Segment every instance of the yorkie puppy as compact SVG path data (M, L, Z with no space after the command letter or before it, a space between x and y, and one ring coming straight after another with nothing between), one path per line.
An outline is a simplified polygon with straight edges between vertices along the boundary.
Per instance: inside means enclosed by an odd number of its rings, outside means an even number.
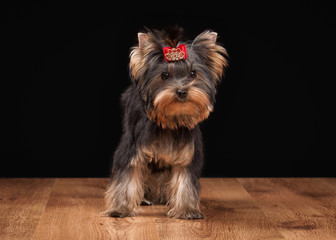
M199 123L206 119L213 110L216 92L216 86L222 77L224 69L227 65L227 52L222 46L216 43L217 33L210 31L205 31L199 35L192 41L181 42L182 28L175 27L168 30L159 31L155 30L138 33L138 44L131 49L129 66L132 83L122 95L121 100L123 111L123 134L114 155L111 181L105 194L106 206L106 215L113 217L120 217L135 216L137 207L141 204L165 204L169 205L168 217L191 219L203 218L200 208L199 192L200 188L199 179L203 160L202 139Z

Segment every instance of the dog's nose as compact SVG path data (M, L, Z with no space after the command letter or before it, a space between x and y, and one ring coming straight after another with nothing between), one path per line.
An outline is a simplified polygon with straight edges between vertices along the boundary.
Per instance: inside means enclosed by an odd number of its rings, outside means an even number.
M179 98L183 98L182 99L187 97L187 91L183 90L177 90L176 92Z

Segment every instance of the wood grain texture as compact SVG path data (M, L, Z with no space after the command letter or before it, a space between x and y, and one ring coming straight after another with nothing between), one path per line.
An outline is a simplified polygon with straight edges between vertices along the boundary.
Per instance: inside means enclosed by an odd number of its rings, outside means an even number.
M43 213L53 187L54 179L17 179L13 178L9 179L0 179L0 239L2 240L31 239L37 225L40 217Z
M272 221L285 238L294 240L299 239L312 240L325 239L336 239L336 193L332 186L327 182L322 179L313 179L301 178L293 179L289 178L285 179L276 179L269 178L265 179L238 179L257 202L259 207L265 214L271 222Z
M28 240L69 239L73 240L100 239L192 239L234 239L244 240L269 239L308 240L313 239L336 240L336 178L229 178L201 179L201 209L207 218L199 220L170 219L166 215L168 207L163 205L141 206L137 217L125 218L112 218L104 217L100 214L104 209L104 201L103 196L108 179L99 179L95 178L83 179L68 178L70 179L0 179L0 239L21 239Z

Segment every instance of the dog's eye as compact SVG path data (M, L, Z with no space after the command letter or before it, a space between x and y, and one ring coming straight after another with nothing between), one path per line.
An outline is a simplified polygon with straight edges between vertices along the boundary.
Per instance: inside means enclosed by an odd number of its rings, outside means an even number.
M189 77L191 78L195 78L196 76L196 72L197 71L193 70L189 73Z
M165 80L169 78L170 78L170 74L167 72L162 72L161 77L161 78Z

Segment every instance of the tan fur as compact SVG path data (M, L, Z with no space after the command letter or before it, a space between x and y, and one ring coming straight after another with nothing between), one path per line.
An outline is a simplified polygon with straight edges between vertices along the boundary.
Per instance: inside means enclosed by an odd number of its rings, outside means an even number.
M169 201L169 205L170 209L167 216L178 218L183 217L183 218L187 217L188 218L187 214L190 214L190 212L201 215L199 206L200 204L199 200L198 193L194 188L186 169L177 167L172 170L172 176L168 186L168 190L170 194Z
M214 44L209 45L209 47L211 51L209 58L211 59L212 63L212 65L210 66L212 69L213 74L215 75L216 79L220 79L222 77L223 73L223 69L227 67L228 65L228 63L225 57L223 56L228 56L227 52L222 46Z
M145 174L145 168L141 167L141 165L137 165L130 168L121 179L117 179L112 181L105 194L106 210L105 214L110 215L116 214L122 216L134 216L136 208L141 202L144 196L144 192L143 183Z
M220 45L216 44L217 33L208 31L199 35L196 39L203 39L197 44L205 45L210 51L208 56L211 60L212 64L210 66L213 75L215 79L220 80L223 74L223 69L229 65L227 60L228 54L225 48ZM146 68L146 58L151 51L153 51L153 47L154 47L151 43L153 37L149 34L142 33L138 35L139 41L139 46L133 47L130 56L130 65L131 73L135 80L139 80L140 77L144 72Z
M131 73L135 80L139 80L141 75L143 74L147 67L146 66L146 59L149 53L153 51L154 46L151 43L152 36L148 34L143 33L139 33L138 35L139 45L132 48L132 50L130 54L130 61L129 65L131 72Z
M155 122L163 128L176 129L181 126L184 126L190 129L194 128L198 123L202 121L208 117L213 108L206 94L201 89L191 86L190 86L188 90L188 100L184 102L181 102L176 99L175 87L168 88L160 92L156 97L153 104L154 108L148 111L148 118Z
M170 195L168 189L168 183L170 179L171 175L170 171L166 170L166 171L155 173L149 172L146 177L145 180L144 186L145 190L145 194L144 198L151 201L152 202L156 203L165 204L168 202Z
M143 73L145 69L145 63L142 57L140 48L136 47L131 51L130 56L130 67L132 76L136 79L138 79Z
M195 40L198 39L196 40L202 39L197 44L206 46L210 51L209 56L208 56L211 60L212 64L210 66L213 75L215 79L220 80L224 71L222 70L228 66L228 62L226 58L228 57L228 54L225 48L224 48L220 45L216 44L217 34L218 33L207 31L199 35Z
M162 129L144 140L149 142L140 141L135 143L137 148L136 153L127 165L122 167L117 164L112 181L105 194L106 206L108 215L121 217L134 216L137 208L144 198L160 203L168 203L170 209L168 213L170 217L190 219L201 218L199 195L199 184L197 178L197 171L190 165L193 159L201 161L195 154L195 142L191 140L188 134L184 140L184 132L170 131L170 129L176 130L181 127L185 127L191 130L200 122L207 118L213 110L209 94L214 98L215 92L212 78L219 82L223 74L223 68L228 66L227 53L225 49L216 43L217 33L208 31L199 35L194 42L201 45L198 49L207 60L206 66L210 68L212 76L202 76L202 71L197 72L197 76L186 81L182 79L173 79L177 81L168 81L159 89L161 81L165 80L160 74L153 72L151 79L143 85L145 71L150 67L155 59L148 59L154 51L159 51L161 47L159 40L173 47L179 43L180 35L176 35L173 39L171 33L158 37L156 31L147 33L138 33L139 45L132 48L130 55L130 72L135 81L139 81L140 93L148 108L147 113L149 119L159 125ZM177 98L176 89L188 91L185 99ZM168 64L169 71L174 72L180 65ZM193 69L187 58L187 69ZM153 93L157 94L152 105L152 97ZM125 152L123 148L128 148L127 143L121 150ZM175 138L182 135L181 140Z
M194 142L179 146L175 146L173 142L173 137L170 132L166 134L168 135L159 137L156 141L147 145L142 146L138 148L137 156L132 159L131 164L132 166L136 166L138 164L146 164L152 162L162 167L174 165L185 166L189 165L192 160L194 153Z
M161 136L153 143L139 147L136 156L133 157L129 165L129 169L125 173L121 179L115 180L111 183L105 195L106 206L107 210L104 214L111 215L117 214L123 216L134 216L136 212L137 207L141 202L144 197L159 203L164 203L173 198L172 202L179 207L177 202L180 201L182 186L178 187L179 184L188 184L183 172L176 174L172 171L165 171L159 174L151 173L146 165L153 162L160 167L175 166L177 170L189 165L193 158L194 152L194 142L182 145L174 145L174 139L170 131L166 134ZM172 196L177 193L177 197ZM174 191L174 185L177 185Z

